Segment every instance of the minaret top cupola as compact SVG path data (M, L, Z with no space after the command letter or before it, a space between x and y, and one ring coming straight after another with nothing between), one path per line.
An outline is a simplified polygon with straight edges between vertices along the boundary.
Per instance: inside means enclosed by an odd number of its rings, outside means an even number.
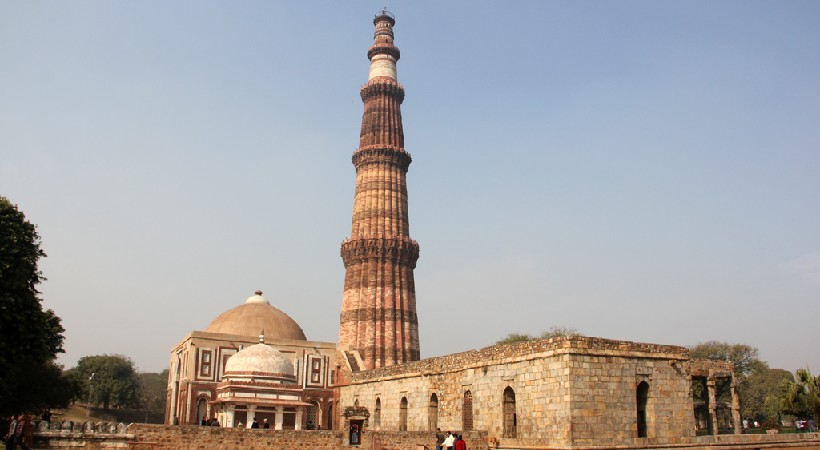
M400 50L393 44L394 36L392 28L395 24L395 20L392 14L385 9L375 16L373 22L376 27L374 35L374 44L368 50L368 57L371 62L368 81L380 77L386 77L397 81L396 63L400 58Z

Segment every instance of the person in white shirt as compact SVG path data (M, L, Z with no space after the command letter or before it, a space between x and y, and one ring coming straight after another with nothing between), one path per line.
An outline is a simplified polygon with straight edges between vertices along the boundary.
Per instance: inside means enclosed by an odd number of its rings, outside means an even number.
M445 450L452 449L454 445L455 439L455 438L452 433L448 431L448 435L446 439L444 441L443 446Z

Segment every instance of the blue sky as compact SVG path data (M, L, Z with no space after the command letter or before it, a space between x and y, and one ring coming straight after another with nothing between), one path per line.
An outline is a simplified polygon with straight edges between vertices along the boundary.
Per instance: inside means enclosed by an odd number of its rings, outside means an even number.
M817 312L820 288L820 3L814 1L572 2L411 2L387 4L396 17L396 44L403 50L397 73L406 90L403 114L407 149L415 158L408 174L411 233L422 249L415 276L423 358L483 347L512 332L537 333L554 325L571 326L589 336L680 345L716 340L753 344L774 368L819 367ZM66 326L66 367L87 354L120 353L133 358L142 371L165 369L171 345L261 288L272 303L298 320L311 340L336 341L344 272L338 245L349 235L355 175L350 156L358 144L362 107L357 91L366 82L373 15L385 5L373 2L0 2L0 190L38 225L45 250L43 296Z

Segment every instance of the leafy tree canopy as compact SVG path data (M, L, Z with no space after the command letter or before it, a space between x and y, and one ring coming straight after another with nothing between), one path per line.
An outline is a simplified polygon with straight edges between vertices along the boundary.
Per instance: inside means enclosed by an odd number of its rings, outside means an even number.
M742 381L738 385L738 390L742 400L741 407L741 415L746 418L763 418L771 416L772 406L771 408L772 400L767 407L766 403L767 399L778 399L781 391L780 388L781 384L784 380L789 381L793 380L793 376L789 371L781 369L767 369L760 372L754 373Z
M38 268L38 260L46 255L41 248L41 239L36 230L36 226L28 221L23 213L5 197L0 196L0 369L0 413L7 415L24 411L35 411L44 406L61 406L64 397L71 393L57 392L34 385L35 380L53 380L49 387L69 386L60 379L59 371L53 362L57 354L63 352L63 328L59 319L52 310L43 310L37 287L44 279Z
M138 373L139 385L139 390L138 395L140 402L141 408L151 412L164 412L168 379L168 369L158 373Z
M81 400L90 400L91 405L98 405L102 404L105 410L109 410L112 405L118 407L137 407L139 403L138 393L140 382L135 369L133 361L129 358L122 355L106 355L87 356L80 358L76 367L67 371L70 377L75 380L81 387Z
M528 334L516 333L511 333L496 342L497 345L509 344L539 339L547 339L555 337L568 336L583 336L576 329L568 327L556 326L551 326L550 328L544 331L539 335L536 336Z
M768 364L759 359L757 348L744 344L730 344L726 342L710 341L706 341L698 344L690 348L690 356L694 359L704 359L730 361L734 364L734 373L740 377L746 377L754 373L758 373L768 369Z
M820 376L816 377L812 376L808 368L797 370L793 379L781 382L781 411L801 418L813 418L817 421L820 420Z

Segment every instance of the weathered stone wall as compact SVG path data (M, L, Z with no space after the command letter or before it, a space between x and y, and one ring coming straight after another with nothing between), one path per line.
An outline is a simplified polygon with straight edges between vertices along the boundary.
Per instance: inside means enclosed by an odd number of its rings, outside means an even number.
M581 337L571 337L505 345L429 359L413 363L351 374L350 385L340 388L341 407L356 404L369 408L368 429L399 430L402 418L401 400L407 398L407 430L460 429L464 427L465 392L471 393L473 429L486 430L491 439L497 439L501 445L520 446L573 446L684 443L694 438L694 423L687 350L681 347L646 344ZM636 388L642 380L649 384L647 408L647 438L637 438ZM515 397L515 434L505 430L504 390L511 387ZM434 393L438 403L436 408L430 403ZM375 409L377 398L381 407L377 415Z
M686 369L686 363L675 360L647 358L639 354L626 356L577 354L570 356L568 363L570 375L570 426L571 440L574 445L614 445L632 442L636 444L649 442L657 444L680 443L695 436L694 427L693 405L690 396L691 381ZM647 438L637 438L637 405L636 401L637 385L645 381L649 386L647 406Z
M136 437L131 445L136 448L150 448L154 450L247 450L252 449L288 450L299 449L324 450L351 448L394 450L414 450L420 445L426 446L431 450L435 447L435 434L428 432L393 432L363 433L360 446L348 446L347 441L347 434L337 430L300 431L286 430L282 431L190 426L168 426L133 424L127 430ZM476 432L466 435L468 447L472 450L487 450L486 435Z
M93 431L50 430L38 431L35 435L35 449L39 450L71 448L89 450L115 449L146 450L255 450L266 449L275 450L296 449L339 450L359 448L365 450L417 450L422 445L432 450L434 446L434 433L417 431L399 432L393 431L365 432L360 446L349 446L346 441L346 434L341 431L282 431L190 426L177 426L132 424L122 433L113 433ZM698 437L685 444L633 445L614 444L607 446L595 446L596 450L616 449L620 450L674 448L678 450L752 450L757 449L780 450L820 450L820 433L779 435L727 435ZM473 431L463 433L469 450L486 450L497 447L486 445L491 441L486 433ZM497 449L507 449L552 450L572 447L549 445L544 442L535 442L526 445L501 440ZM577 446L586 449L591 447Z

